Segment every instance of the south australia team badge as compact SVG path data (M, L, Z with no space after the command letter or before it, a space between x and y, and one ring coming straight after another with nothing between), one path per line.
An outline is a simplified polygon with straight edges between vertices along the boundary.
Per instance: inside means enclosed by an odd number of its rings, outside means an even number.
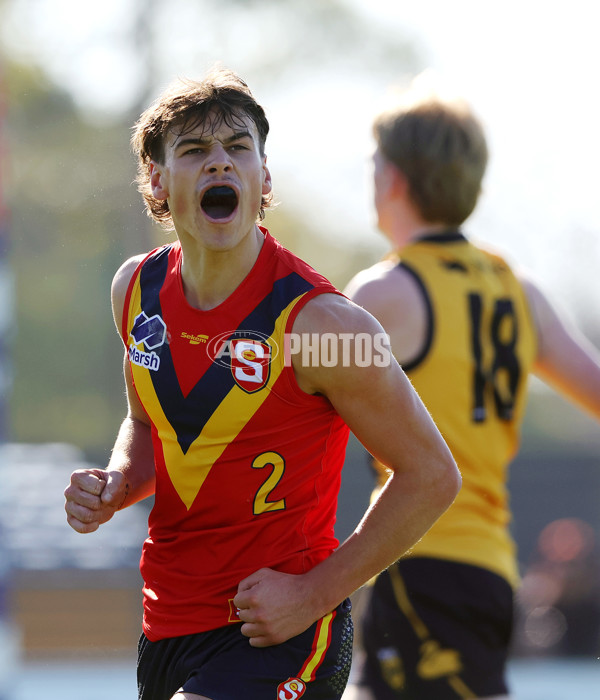
M306 688L306 684L301 680L297 678L290 678L278 686L278 692L277 696L278 700L296 700L304 695Z
M271 350L269 344L253 339L235 338L230 340L231 369L235 382L246 392L253 393L265 387L268 381L270 373Z

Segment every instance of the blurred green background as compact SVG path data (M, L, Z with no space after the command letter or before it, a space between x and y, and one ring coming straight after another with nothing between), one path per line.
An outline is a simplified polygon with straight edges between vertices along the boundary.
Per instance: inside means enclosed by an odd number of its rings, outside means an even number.
M14 323L10 332L13 382L5 397L9 402L8 440L31 442L64 441L81 447L92 461L104 464L125 408L120 366L121 346L110 315L109 288L114 271L126 257L164 242L167 234L150 224L133 183L135 164L129 150L129 131L141 109L171 80L182 75L196 77L218 60L245 76L273 124L267 151L280 206L265 221L276 237L342 287L359 268L374 262L386 248L372 225L369 176L370 119L391 84L405 84L415 74L431 65L473 102L487 125L493 156L481 205L466 230L498 246L528 266L595 343L600 342L598 261L600 218L588 195L597 184L597 171L588 168L600 155L596 131L580 136L590 115L587 92L578 92L582 105L563 104L586 80L580 73L596 53L585 54L587 17L577 15L577 2L566 19L558 12L532 13L535 2L523 5L517 26L510 19L511 2L483 14L480 2L459 2L451 12L440 2L425 2L419 13L405 4L348 0L222 0L218 5L208 2L109 1L96 8L69 0L1 0L0 7L2 78L5 106L2 143L4 198L8 211L9 260L14 282ZM600 430L535 384L525 437L535 450L560 449L597 454ZM557 25L577 50L554 61L552 29ZM493 25L512 27L511 50L502 55L491 38ZM527 28L536 30L536 52L527 39ZM537 92L523 93L535 73ZM578 114L565 132L565 112ZM585 137L586 155L576 146ZM588 165L574 168L580 155ZM511 160L518 145L520 161ZM506 105L527 94L520 104Z
M234 69L247 80L272 123L266 150L279 206L267 214L266 225L278 239L341 287L360 269L376 261L386 249L373 225L369 164L371 119L394 85L404 86L422 70L432 67L452 90L461 92L474 105L489 133L491 160L480 205L464 231L496 246L530 269L557 304L600 347L600 216L597 204L600 112L596 86L600 53L594 3L508 0L501 2L425 0L411 4L394 0L189 0L104 0L103 4L68 0L0 0L0 252L0 352L7 349L10 363L0 367L0 400L9 412L0 443L66 443L80 449L90 463L104 466L126 408L121 372L122 348L110 314L109 288L114 272L126 258L171 239L149 221L133 182L136 167L129 149L130 128L142 109L175 77L198 77L217 60ZM580 542L591 568L582 573L569 559L556 563L552 574L590 583L584 592L573 590L573 600L585 601L574 615L595 621L598 609L598 544L600 540L600 429L539 383L532 382L521 453L511 469L511 491L515 514L514 530L523 571L533 571L540 558L540 537L553 520ZM354 527L368 497L370 482L364 454L351 440L338 524L342 538ZM559 637L530 636L524 625L516 631L519 654L565 653ZM47 589L37 570L24 584ZM526 613L543 608L531 598L522 602ZM55 515L64 524L57 485Z

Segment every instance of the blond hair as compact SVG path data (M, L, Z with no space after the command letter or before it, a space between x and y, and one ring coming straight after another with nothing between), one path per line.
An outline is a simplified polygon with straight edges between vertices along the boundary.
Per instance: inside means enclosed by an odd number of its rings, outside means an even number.
M433 89L425 90L417 81L400 102L378 115L374 121L373 131L378 147L385 158L399 169L407 179L411 198L425 221L458 226L466 220L476 206L488 160L488 150L483 127L466 102L459 98L444 97Z

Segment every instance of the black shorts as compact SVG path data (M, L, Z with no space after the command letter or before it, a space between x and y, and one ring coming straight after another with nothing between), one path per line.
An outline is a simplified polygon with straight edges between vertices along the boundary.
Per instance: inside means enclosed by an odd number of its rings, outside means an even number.
M507 694L505 668L512 631L513 613L513 590L503 578L479 567L428 558L407 558L397 563L381 574L369 592L362 623L362 634L365 657L356 674L356 685L369 687L378 700L454 700Z
M240 625L232 625L207 632L151 642L142 634L138 647L138 700L169 700L180 689L216 700L297 700L339 700L347 683L351 663L353 631L350 600L346 600L330 615L324 617L303 633L279 645L263 648L252 647L240 630Z

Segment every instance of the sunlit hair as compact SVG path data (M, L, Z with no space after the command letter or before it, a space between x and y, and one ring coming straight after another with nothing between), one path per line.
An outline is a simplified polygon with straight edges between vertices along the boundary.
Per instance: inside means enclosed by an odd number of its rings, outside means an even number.
M137 185L145 201L149 216L169 230L174 227L167 200L158 200L153 196L150 181L150 161L164 163L166 138L171 134L184 134L204 124L207 131L214 131L223 123L232 128L243 126L241 119L248 116L256 126L259 141L260 155L264 156L265 143L269 130L269 124L263 109L255 100L247 84L232 71L222 68L213 68L201 82L190 80L179 80L171 85L140 117L134 127L131 142L132 148L138 159ZM263 195L257 216L260 221L264 218L265 210L272 204L272 194Z
M488 160L488 150L482 125L463 99L442 96L425 80L417 79L394 107L381 113L374 121L373 131L376 142L383 156L407 178L411 198L424 220L433 223L445 223L451 226L458 226L466 220L476 206Z

